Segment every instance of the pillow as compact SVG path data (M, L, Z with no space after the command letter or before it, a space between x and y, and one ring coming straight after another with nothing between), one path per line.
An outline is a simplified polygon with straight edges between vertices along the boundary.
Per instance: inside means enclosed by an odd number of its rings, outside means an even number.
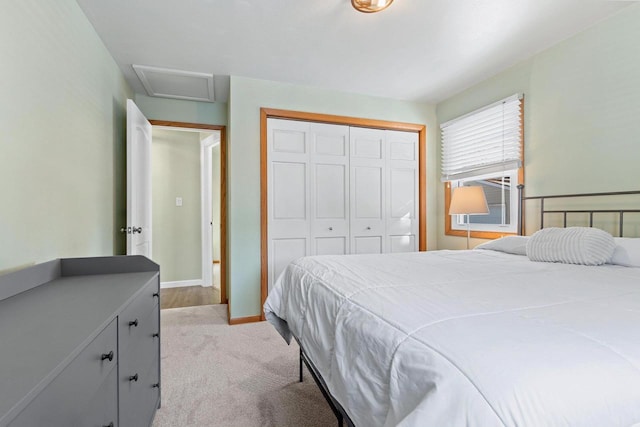
M529 237L525 236L507 236L478 245L475 249L482 249L498 251L510 254L527 256L526 250Z
M530 238L527 244L527 255L531 261L554 262L587 265L600 265L608 262L611 258L615 248L614 238L608 233L600 229L583 227L571 227L569 228L546 228L538 231Z
M612 264L630 267L640 267L640 238L614 238L616 245L610 263Z

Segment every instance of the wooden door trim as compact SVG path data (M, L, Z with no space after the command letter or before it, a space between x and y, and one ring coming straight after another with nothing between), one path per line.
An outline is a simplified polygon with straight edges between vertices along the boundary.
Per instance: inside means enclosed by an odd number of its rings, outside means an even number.
M418 248L421 252L426 250L427 235L426 230L426 125L391 121L323 114L267 108L260 108L260 171L261 179L260 183L261 237L261 308L267 298L268 288L268 241L267 218L268 214L267 185L267 120L270 118L345 125L356 127L361 127L390 130L417 132L419 137L418 158L419 176L419 210L418 214L419 226L419 243ZM265 320L264 313L261 313L261 320Z
M170 121L156 120L148 120L154 126L178 127L179 128L203 129L208 130L217 130L221 131L227 128L223 125L216 125L202 124L183 122Z
M220 131L220 228L220 287L221 303L228 304L227 279L226 274L228 265L227 262L227 149L226 126L220 125L215 125L159 120L149 120L152 126L159 126L208 130L215 130ZM228 321L229 319L229 309L228 311Z

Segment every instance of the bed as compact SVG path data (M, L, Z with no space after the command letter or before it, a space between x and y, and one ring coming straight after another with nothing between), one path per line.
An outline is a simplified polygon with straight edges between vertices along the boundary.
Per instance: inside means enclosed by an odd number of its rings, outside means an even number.
M615 246L626 247L622 263L593 266L532 261L518 244L500 244L469 251L436 251L404 254L307 257L289 264L265 302L265 315L288 342L294 337L301 345L301 354L336 412L350 424L360 427L389 426L629 426L640 423L640 268L633 268L638 239L618 239Z

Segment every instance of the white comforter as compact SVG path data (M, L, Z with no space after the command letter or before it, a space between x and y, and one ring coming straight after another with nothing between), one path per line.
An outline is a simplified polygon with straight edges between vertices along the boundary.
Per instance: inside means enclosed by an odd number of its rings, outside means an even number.
M484 250L381 255L324 256L303 258L288 266L264 304L266 316L286 338L296 335L331 390L358 427L391 426L445 427L450 426L595 426L600 427L629 426L640 422L640 268L609 266L592 267L532 262L525 257Z

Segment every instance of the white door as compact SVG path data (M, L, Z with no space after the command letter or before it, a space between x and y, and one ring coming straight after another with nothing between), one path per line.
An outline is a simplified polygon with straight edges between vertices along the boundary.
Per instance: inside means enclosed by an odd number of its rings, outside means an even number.
M386 178L385 183L387 197L385 203L385 220L387 252L412 252L418 250L418 235L419 231L418 210L418 133L386 130L385 134L386 166L385 170Z
M268 192L268 290L288 264L296 259L310 254L310 228L309 155L309 123L274 119L268 119L267 128L267 144L268 168L267 172Z
M350 217L351 253L363 254L368 253L382 253L387 252L385 235L385 223L384 219L385 205L385 141L385 130L351 127L350 132Z
M311 147L310 160L311 174L310 178L311 206L312 211L311 220L311 255L342 255L350 252L349 229L349 126L312 123L310 127L310 135Z
M127 103L127 224L126 228L127 238L127 255L143 255L151 259L152 253L151 239L152 235L152 219L151 210L152 204L151 171L151 153L152 131L151 125L132 100L128 98Z

